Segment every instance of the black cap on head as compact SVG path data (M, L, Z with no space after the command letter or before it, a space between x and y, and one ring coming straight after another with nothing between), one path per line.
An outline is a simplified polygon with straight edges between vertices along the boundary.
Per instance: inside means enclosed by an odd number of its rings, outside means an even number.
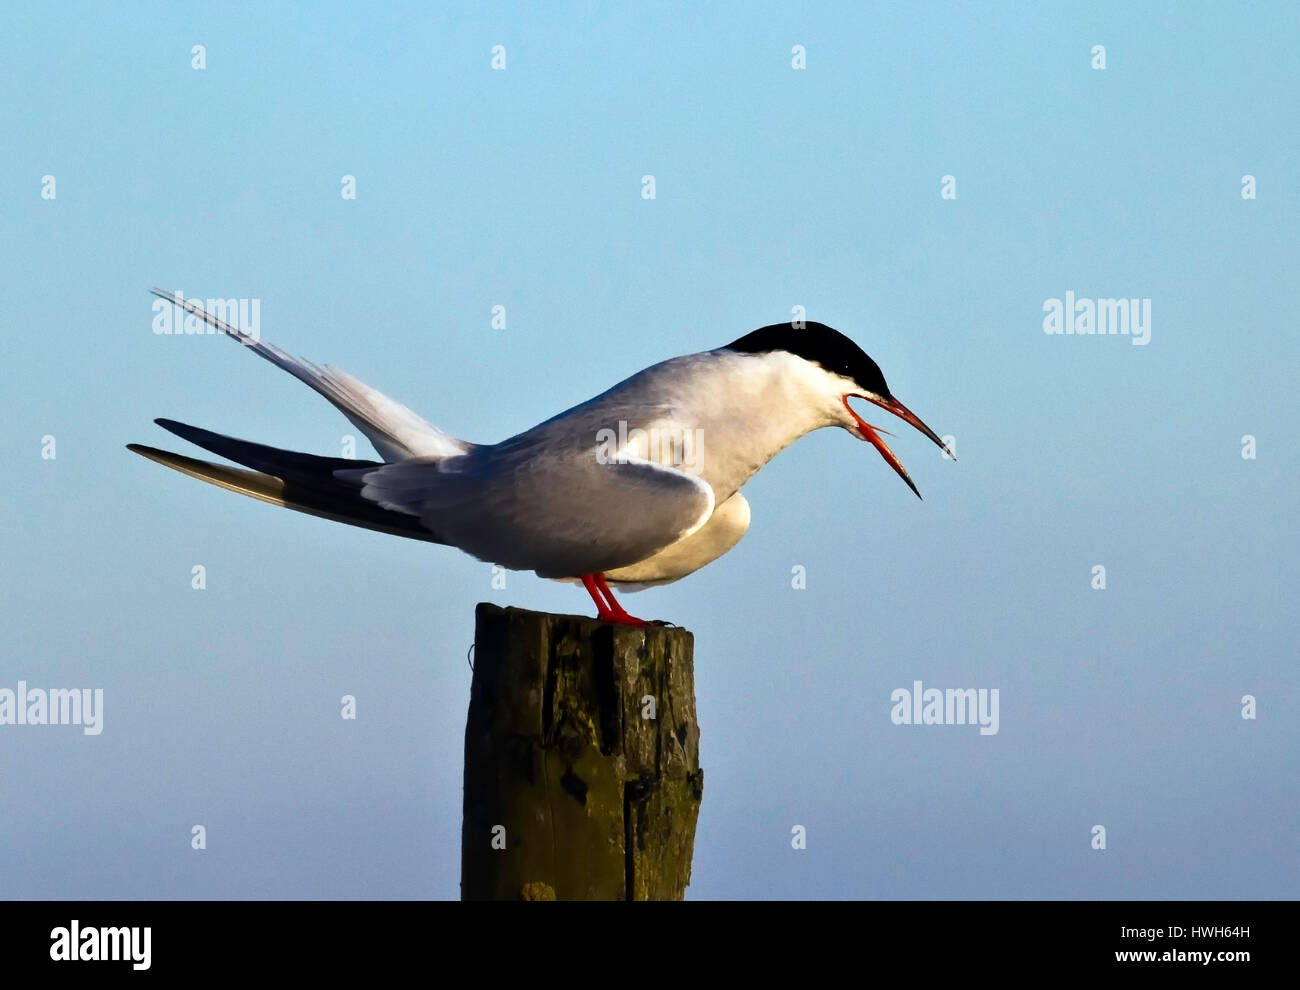
M843 334L824 324L808 321L800 329L788 322L767 326L754 331L727 345L725 349L747 353L762 353L782 350L817 364L828 371L848 378L865 389L884 398L890 398L891 394L879 366L857 345Z

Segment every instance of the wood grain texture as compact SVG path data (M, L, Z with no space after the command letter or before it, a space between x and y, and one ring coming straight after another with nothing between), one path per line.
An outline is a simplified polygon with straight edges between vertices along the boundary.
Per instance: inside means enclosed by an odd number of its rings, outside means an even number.
M556 615L481 603L477 606L473 680L466 732L462 853L462 898L468 900L680 900L689 882L694 833L702 792L693 679L693 635L678 627L629 628L578 616Z

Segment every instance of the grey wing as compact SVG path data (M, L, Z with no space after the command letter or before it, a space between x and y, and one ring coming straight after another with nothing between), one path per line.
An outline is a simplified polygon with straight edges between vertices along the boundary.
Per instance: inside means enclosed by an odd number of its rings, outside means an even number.
M707 565L732 549L747 531L751 516L749 504L742 494L737 492L715 508L706 524L646 559L635 564L606 572L605 576L609 583L627 591L637 591L675 581Z
M442 461L414 460L338 474L364 482L361 494L384 508L418 516L426 526L436 526L440 539L479 558L514 569L533 570L543 577L571 577L609 570L641 561L706 524L714 508L714 492L704 481L684 471L642 459L601 464L593 449L543 450L506 444Z

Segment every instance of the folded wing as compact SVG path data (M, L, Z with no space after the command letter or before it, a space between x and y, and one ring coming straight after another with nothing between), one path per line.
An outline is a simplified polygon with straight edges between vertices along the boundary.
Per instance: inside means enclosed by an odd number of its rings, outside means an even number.
M248 442L167 420L158 420L160 425L194 443L253 470L204 461L145 445L129 444L128 449L165 466L210 484L272 504L355 526L434 543L443 542L416 517L384 509L361 496L357 485L334 477L340 466L356 467L358 461L305 454Z
M384 509L414 516L443 540L479 558L511 568L533 570L543 577L569 577L610 570L641 561L705 525L714 508L714 491L700 479L681 470L641 459L601 464L592 448L562 453L506 444L481 448L464 457L439 461L417 460L337 472L338 478L362 482L361 495Z

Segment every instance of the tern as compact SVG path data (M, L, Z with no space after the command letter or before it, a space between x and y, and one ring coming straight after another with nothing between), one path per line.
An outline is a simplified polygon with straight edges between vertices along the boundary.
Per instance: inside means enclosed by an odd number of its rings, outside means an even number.
M856 398L884 409L921 432L955 460L944 441L892 394L878 365L848 337L824 324L808 321L768 325L716 349L669 359L648 367L593 398L497 444L476 444L454 438L399 403L337 368L302 361L208 313L195 301L156 289L152 290L307 384L334 405L375 446L382 462L320 456L256 444L163 418L154 421L168 431L243 468L206 462L144 445L128 444L128 449L195 478L269 503L364 528L455 547L484 561L547 578L582 583L597 606L598 619L625 625L646 625L616 602L609 584L632 590L676 581L732 550L750 525L750 508L740 489L759 469L793 441L818 428L839 427L872 445L919 498L919 491L876 427L863 420L849 403Z

